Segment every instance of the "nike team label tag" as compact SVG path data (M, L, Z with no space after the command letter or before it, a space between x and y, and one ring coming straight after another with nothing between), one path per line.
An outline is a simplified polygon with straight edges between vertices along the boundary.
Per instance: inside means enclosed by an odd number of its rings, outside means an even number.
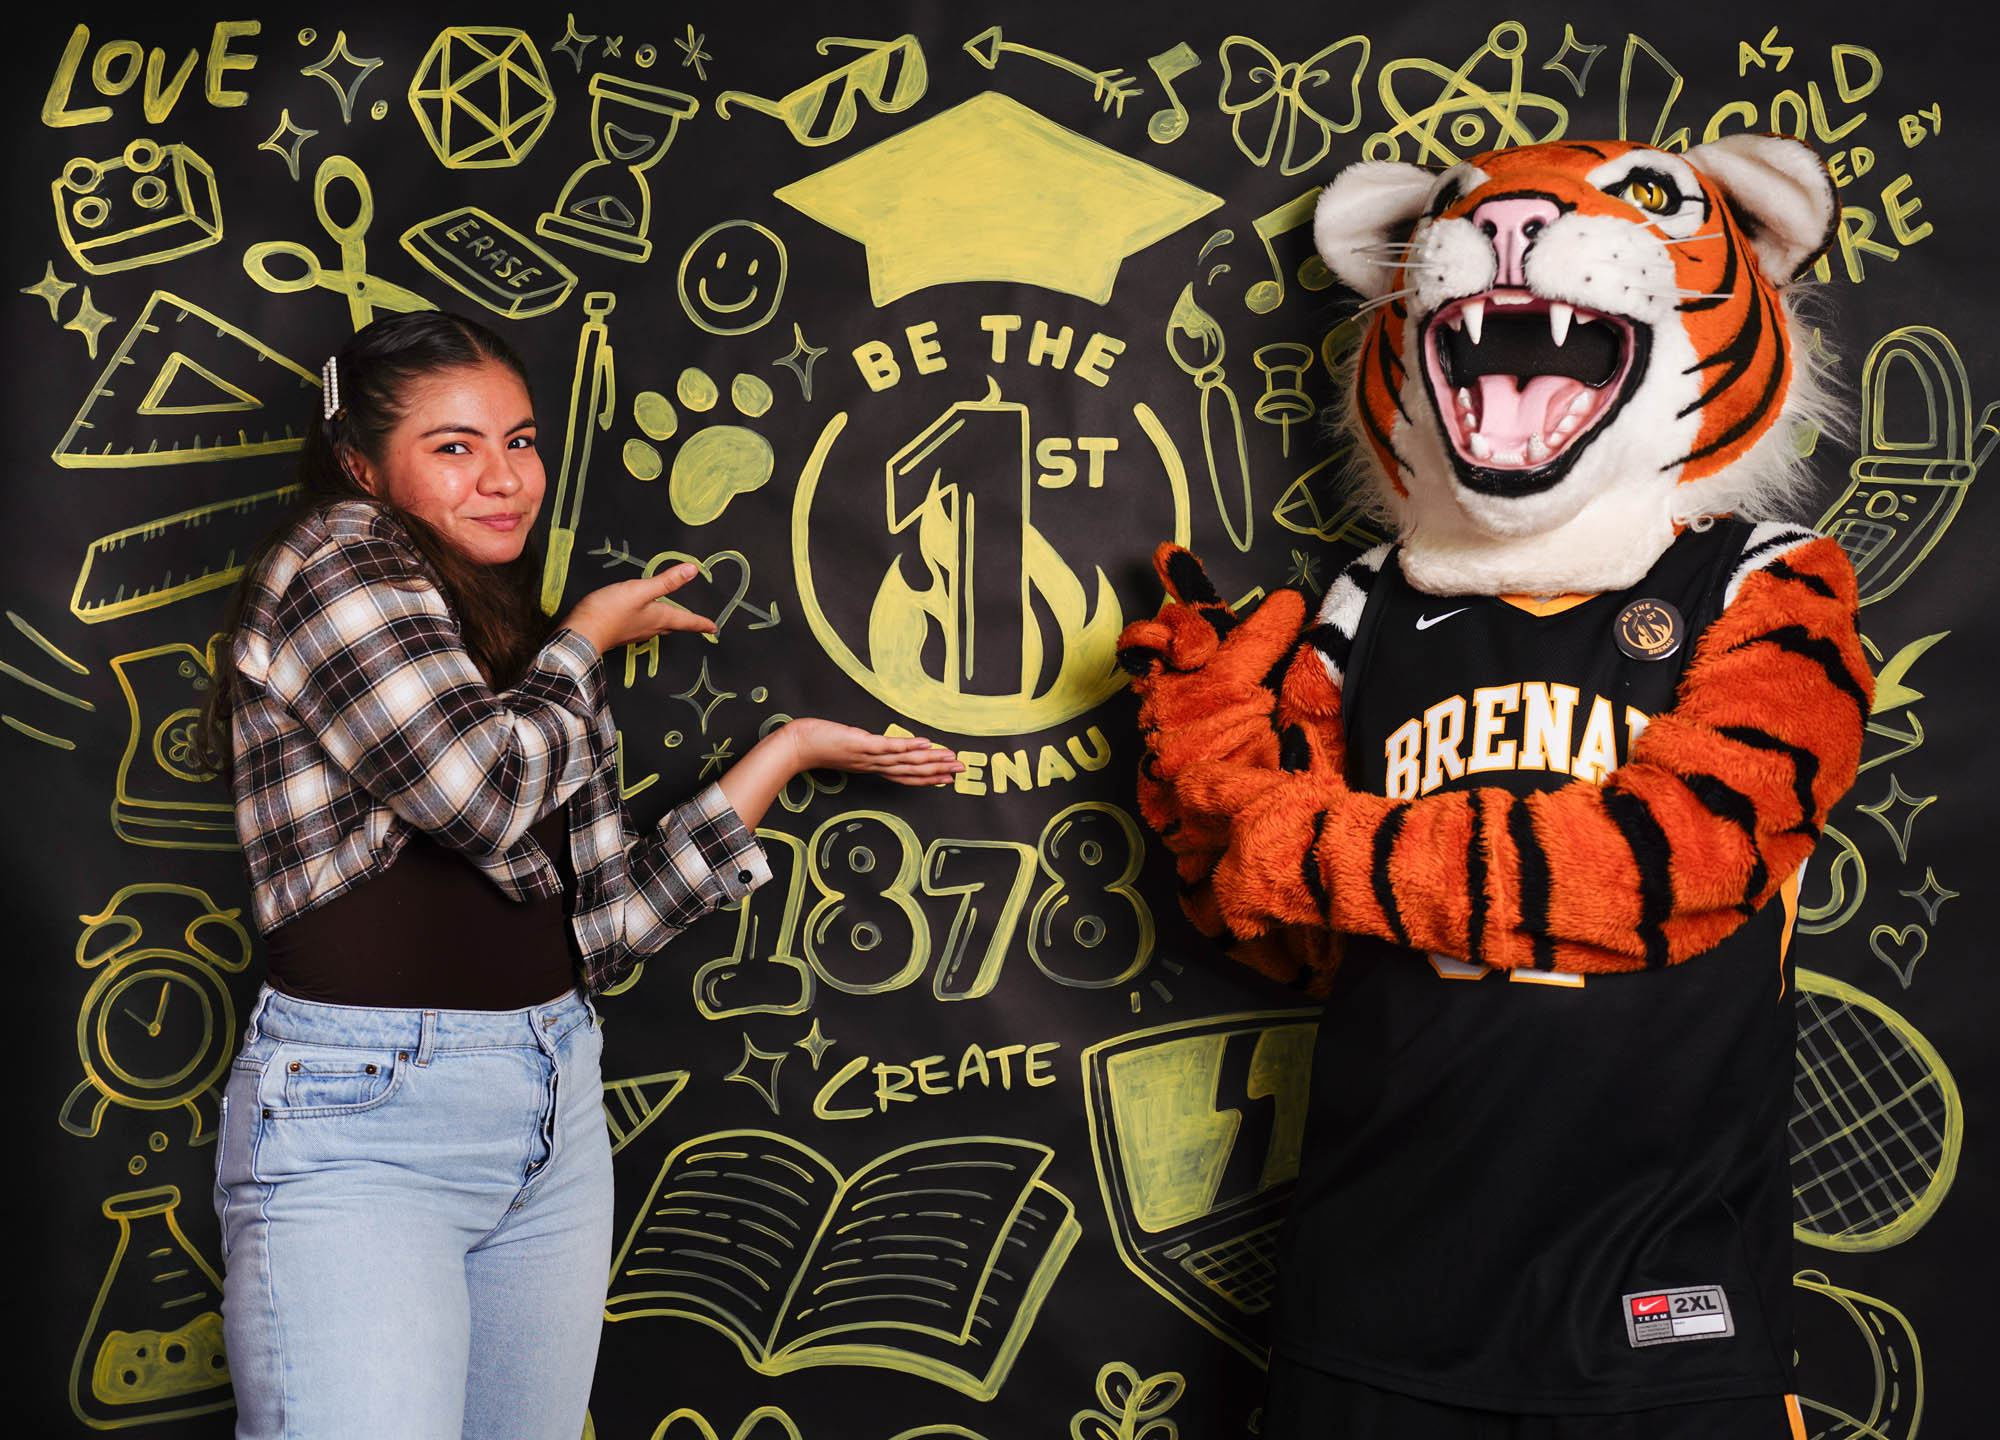
M1635 1348L1687 1341L1726 1338L1736 1333L1723 1289L1717 1285L1628 1294L1622 1297L1622 1307L1630 1344Z

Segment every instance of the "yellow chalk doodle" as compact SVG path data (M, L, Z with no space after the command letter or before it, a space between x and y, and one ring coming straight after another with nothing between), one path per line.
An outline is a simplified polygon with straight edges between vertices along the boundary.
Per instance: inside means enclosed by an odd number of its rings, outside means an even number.
M1093 96L1106 110L1122 116L1124 101L1144 93L1142 87L1120 69L1094 70L1050 52L1003 39L1001 27L996 25L980 33L961 46L984 69L995 70L1001 53L1013 53L1035 59L1090 82L1093 87Z
M776 459L770 442L756 431L737 424L713 424L690 434L673 461L668 496L676 516L689 527L707 524L718 518L735 497L760 489L771 479ZM774 398L767 384L754 375L739 374L731 384L731 403L744 418L756 418L767 412ZM676 391L684 407L698 414L712 410L719 398L713 382L704 371L684 371ZM657 452L645 464L658 474Z
M1837 1306L1852 1326L1839 1332L1849 1345L1831 1353L1810 1349L1798 1357L1797 1389L1801 1410L1812 1417L1812 1435L1842 1440L1916 1440L1924 1414L1925 1373L1920 1342L1906 1314L1878 1299L1834 1284L1822 1271L1804 1270L1793 1275L1794 1289ZM1799 1333L1824 1336L1824 1328L1815 1324Z
M1527 29L1516 21L1503 21L1492 28L1484 44L1455 71L1425 58L1403 58L1384 65L1378 73L1378 96L1394 124L1370 136L1363 146L1363 159L1411 160L1420 165L1449 165L1478 150L1533 144L1562 137L1567 128L1568 112L1557 100L1524 90L1523 71ZM1412 113L1397 96L1397 83L1407 75L1419 75L1441 82L1437 98ZM1415 139L1417 147L1414 157L1402 154L1403 138ZM1473 78L1475 71L1500 77L1497 85ZM1437 133L1441 124L1449 119L1449 143ZM1541 117L1537 127L1529 116Z
M577 277L563 263L495 217L475 206L465 206L414 224L402 234L400 243L419 263L462 294L500 315L516 319L530 318L559 308L574 288Z
M809 522L824 470L849 417L840 411L821 430L794 491L791 534L794 571L809 626L830 659L869 692L924 724L973 735L1019 734L1057 724L1102 702L1123 686L1114 653L1123 610L1098 566L1094 604L1083 582L1031 520L1027 416L990 386L986 399L956 403L887 461L885 532L891 537L910 532L921 558L921 590L904 575L902 557L892 560L872 602L865 662L833 626L815 589ZM1172 536L1184 544L1192 523L1186 471L1174 443L1150 408L1141 402L1132 412L1160 459L1172 508ZM970 581L985 556L986 573L1020 574L1019 600L996 614L980 610ZM1054 616L1060 655L1046 654L1044 633L1028 610L1032 596ZM982 528L972 528L972 515L982 504L999 510Z
M584 297L585 320L580 328L570 390L563 455L551 512L551 527L539 603L544 614L554 616L560 607L581 514L594 435L611 427L616 403L615 357L608 330L608 317L616 305L616 295L607 291L591 291Z
M2000 437L2000 402L1989 403L1974 421L1970 381L1963 361L1947 336L1929 326L1904 326L1887 333L1870 350L1862 367L1860 439L1865 451L1850 466L1851 485L1820 516L1816 527L1837 539L1855 566L1864 607L1895 592L1933 550L1963 506L1966 494Z
M1368 36L1355 34L1323 47L1301 62L1285 63L1257 40L1237 34L1224 39L1218 55L1223 74L1217 103L1230 116L1235 147L1254 166L1267 166L1283 143L1278 172L1289 177L1310 171L1326 157L1334 134L1357 129L1363 112L1358 88L1372 49ZM1335 114L1325 113L1338 104Z
M914 33L883 42L835 37L821 38L814 47L823 57L834 47L861 49L861 56L774 101L740 91L725 91L715 97L716 116L727 119L729 106L735 105L777 118L798 143L809 146L826 145L845 137L853 128L861 100L880 113L900 113L919 101L927 89L927 66L923 50ZM840 91L830 107L827 102L837 86Z
M812 398L813 368L818 359L828 353L827 348L811 346L807 341L799 324L794 322L794 344L792 350L772 362L773 367L785 367L793 373L799 384L803 401L810 402Z
M450 169L504 168L519 164L535 146L555 112L555 97L539 55L525 31L509 27L448 27L439 33L419 63L406 95L427 143L439 161Z
M1858 911L1867 894L1867 866L1858 846L1836 826L1828 825L1823 828L1820 845L1815 851L1815 859L1831 844L1833 854L1824 866L1809 864L1801 873L1803 878L1823 869L1827 877L1827 899L1809 902L1805 898L1802 878L1797 925L1802 934L1828 934L1847 923Z
M1201 65L1201 59L1187 42L1180 42L1162 53L1149 57L1147 64L1161 84L1169 104L1148 117L1147 136L1155 144L1170 144L1185 133L1189 119L1187 107L1176 92L1173 83L1175 79Z
M1178 1309L1261 1366L1268 1356L1260 1328L1275 1285L1275 1242L1299 1168L1316 1020L1313 1009L1223 1015L1138 1030L1094 1044L1083 1055L1086 1112L1101 1191L1121 1261ZM1229 1074L1242 1077L1233 1094L1223 1084Z
M68 292L77 288L75 283L62 281L54 272L53 262L45 262L45 274L41 280L30 286L20 287L19 293L31 295L44 300L48 307L51 321L60 320L59 303Z
M213 168L189 145L133 140L117 158L99 162L81 156L71 159L51 186L59 235L71 258L87 272L102 275L174 260L220 242L224 233Z
M780 925L767 947L762 928L762 907L739 900L737 933L729 955L706 962L696 972L691 985L698 1010L705 1019L714 1020L750 1014L798 1015L812 1008L816 987L815 974L803 956L792 953L807 882L806 845L790 833L759 828L757 834L771 863L775 879L783 881L759 892L785 895Z
M1274 237L1310 226L1320 189L1313 187L1256 219L1252 228L1264 251L1271 269L1271 279L1254 282L1245 292L1244 303L1253 313L1264 314L1276 309L1285 299L1284 273L1272 242ZM1316 292L1331 287L1334 277L1316 253L1308 256L1298 265L1297 278L1303 289Z
M284 161L292 180L299 180L302 149L305 141L319 134L319 130L298 126L293 122L287 108L281 111L280 121L270 136L255 148L276 154Z
M1052 881L1037 898L1029 926L1029 952L1040 971L1063 986L1086 989L1116 988L1130 982L1146 968L1154 949L1155 923L1149 906L1133 884L1145 859L1145 843L1136 823L1121 808L1106 802L1084 800L1068 807L1049 820L1036 844L1042 870Z
M777 1406L765 1405L756 1408L746 1415L729 1440L803 1440L802 1432L788 1414ZM682 1407L664 1416L649 1440L721 1440L720 1434L701 1412L690 1407Z
M1604 45L1588 45L1575 36L1572 24L1565 23L1563 41L1558 51L1542 64L1542 69L1558 71L1569 80L1580 99L1584 96L1590 70L1600 55L1608 48Z
M603 1087L604 1108L614 1156L661 1116L685 1087L690 1077L687 1070L672 1070L606 1082Z
M213 1141L214 1084L224 1075L236 1039L234 1002L224 976L240 973L249 962L250 942L238 909L219 910L205 892L193 887L158 883L129 885L118 891L101 914L86 915L76 948L76 962L85 969L102 968L78 1009L77 1044L84 1077L64 1102L58 1119L66 1131L81 1137L96 1137L111 1104L143 1112L185 1111L190 1144L203 1145Z
M70 320L62 325L63 329L75 331L85 338L89 358L96 358L99 337L103 329L115 321L116 317L97 308L94 304L90 287L84 286L77 310Z
M1034 1141L979 1135L930 1140L894 1149L844 1177L823 1155L790 1137L750 1129L697 1136L668 1155L615 1259L605 1318L614 1323L651 1316L704 1324L734 1342L749 1367L770 1376L822 1364L893 1369L988 1401L1000 1391L1080 1230L1068 1199L1042 1179L1054 1152Z
M743 1055L736 1068L723 1077L725 1083L742 1083L756 1091L774 1114L783 1113L777 1089L779 1073L789 1051L768 1052L757 1047L748 1034L743 1033Z
M1222 366L1227 340L1217 320L1194 301L1192 282L1184 287L1170 315L1166 329L1167 346L1174 364L1191 378L1199 394L1202 438L1212 492L1227 535L1239 551L1249 551L1254 530L1254 516L1251 506L1251 479L1240 406ZM1236 485L1226 486L1217 452L1217 429L1225 429L1234 449Z
M695 239L684 253L676 277L681 308L696 326L713 335L745 334L762 327L775 315L785 291L788 259L783 241L765 226L746 220L729 220L711 227Z
M172 1185L110 1196L102 1204L102 1213L118 1226L118 1239L72 1365L69 1402L78 1419L93 1429L114 1429L211 1413L232 1405L220 1314L221 1282L215 1271L188 1240L177 1220L180 1190Z
M592 105L591 137L596 156L571 173L552 208L537 219L537 233L613 259L640 263L651 256L652 194L645 172L666 153L682 120L696 113L699 103L689 95L598 71L589 83Z
M110 664L127 704L128 739L117 769L110 815L113 830L121 840L146 847L227 852L237 850L233 806L225 786L205 769L195 738L213 671L213 656L185 643L173 643L113 657Z
M318 378L251 335L191 301L157 289L100 376L52 455L57 464L70 468L121 468L193 463L298 450L303 440L297 429L317 402ZM198 417L210 414L230 415L232 420L204 431Z
M373 190L363 169L348 156L334 155L323 160L315 174L314 209L325 233L336 242L340 256L338 268L325 267L310 246L290 241L262 241L247 247L243 259L244 271L264 289L277 293L298 293L317 287L346 296L353 325L357 331L371 322L378 308L400 313L434 309L435 305L420 295L367 273L366 237L374 218ZM345 221L335 219L328 205L336 182L344 182L353 193L354 219ZM302 274L292 277L278 275L269 264L276 255L303 265Z
M1963 1137L1964 1111L1957 1085L1936 1047L1901 1015L1868 993L1837 979L1799 967L1794 1107L1790 1119L1794 1238L1804 1243L1839 1252L1873 1252L1902 1243L1924 1227L1942 1204L1954 1181Z
M88 625L158 607L229 585L241 574L244 560L300 491L296 484L201 506L152 519L100 536L87 545L70 602L71 613Z
M355 102L361 88L370 75L384 63L379 57L358 57L348 50L346 33L341 29L325 56L300 70L300 75L321 78L335 93L340 103L343 125L351 123ZM335 77L336 66L350 67L351 73L345 81Z
M1221 199L1069 130L1002 95L988 91L776 192L777 198L866 247L871 297L877 307L927 286L973 281L1004 281L1035 285L1103 303L1110 299L1121 261L1221 205Z
M1312 419L1318 408L1304 390L1304 373L1314 363L1315 353L1312 347L1299 342L1273 342L1253 352L1253 364L1265 374L1265 390L1253 404L1253 415L1260 421L1280 427L1282 453L1288 457L1291 426Z
M1177 1404L1187 1388L1184 1375L1170 1371L1142 1378L1130 1364L1112 1361L1101 1368L1096 1378L1096 1399L1103 1408L1084 1407L1072 1417L1069 1429L1071 1440L1175 1440L1179 1432L1175 1422L1163 1417Z

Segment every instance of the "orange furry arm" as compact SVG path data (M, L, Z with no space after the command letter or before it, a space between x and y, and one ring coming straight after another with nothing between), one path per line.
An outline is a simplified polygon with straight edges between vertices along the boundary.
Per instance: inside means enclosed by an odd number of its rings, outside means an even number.
M1144 749L1136 787L1140 812L1175 856L1183 907L1200 930L1214 938L1226 930L1207 882L1230 838L1226 818L1187 815L1176 796L1175 780L1191 764L1214 759L1268 768L1278 762L1278 737L1272 722L1277 676L1293 652L1307 612L1303 595L1287 588L1272 592L1261 603L1239 616L1224 603L1196 557L1180 547L1162 543L1153 559L1168 599L1156 616L1132 622L1120 637L1119 660L1140 700L1138 719Z
M1222 759L1189 766L1175 785L1183 810L1208 822L1227 819L1231 840L1213 875L1214 894L1223 920L1237 936L1258 936L1277 924L1316 923L1503 968L1527 966L1583 972L1633 969L1681 961L1713 947L1770 898L1810 853L1830 810L1855 778L1873 686L1855 627L1857 592L1851 568L1837 544L1822 537L1749 575L1721 617L1701 636L1675 705L1644 730L1627 761L1599 785L1578 781L1524 798L1485 786L1403 801L1352 791L1342 781L1339 695L1311 647L1302 647L1287 676L1276 719L1286 727L1278 769Z

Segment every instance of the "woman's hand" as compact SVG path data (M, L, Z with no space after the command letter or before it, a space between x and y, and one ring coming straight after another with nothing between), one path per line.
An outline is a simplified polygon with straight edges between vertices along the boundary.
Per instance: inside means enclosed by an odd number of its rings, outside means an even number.
M965 768L953 752L925 738L888 736L822 718L810 717L791 721L776 732L793 745L793 775L815 768L877 775L904 785L937 785L945 783Z
M585 595L564 618L561 625L585 637L602 656L623 644L643 642L667 632L713 633L717 627L713 621L665 598L701 573L696 565L688 561L652 576L606 585Z
M746 826L754 829L782 788L797 775L814 768L877 775L899 784L914 786L941 786L965 768L952 751L920 737L894 737L819 718L794 719L763 738L720 777L719 784Z

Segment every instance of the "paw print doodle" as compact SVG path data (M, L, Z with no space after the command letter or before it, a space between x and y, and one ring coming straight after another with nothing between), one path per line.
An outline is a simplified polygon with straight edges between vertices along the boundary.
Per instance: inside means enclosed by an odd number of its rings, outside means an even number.
M717 423L703 427L689 436L673 459L669 479L669 500L677 517L686 525L697 526L716 520L734 497L761 488L773 475L775 459L771 443L760 433L735 423ZM674 404L658 392L646 391L634 398L634 419L650 440L630 439L622 449L627 470L642 482L657 479L665 467L660 453L650 441L670 440L680 427ZM748 420L760 417L770 409L774 398L770 385L752 374L740 373L732 380L729 400L737 413ZM708 373L691 367L680 375L674 391L682 407L701 415L715 408L721 395Z

